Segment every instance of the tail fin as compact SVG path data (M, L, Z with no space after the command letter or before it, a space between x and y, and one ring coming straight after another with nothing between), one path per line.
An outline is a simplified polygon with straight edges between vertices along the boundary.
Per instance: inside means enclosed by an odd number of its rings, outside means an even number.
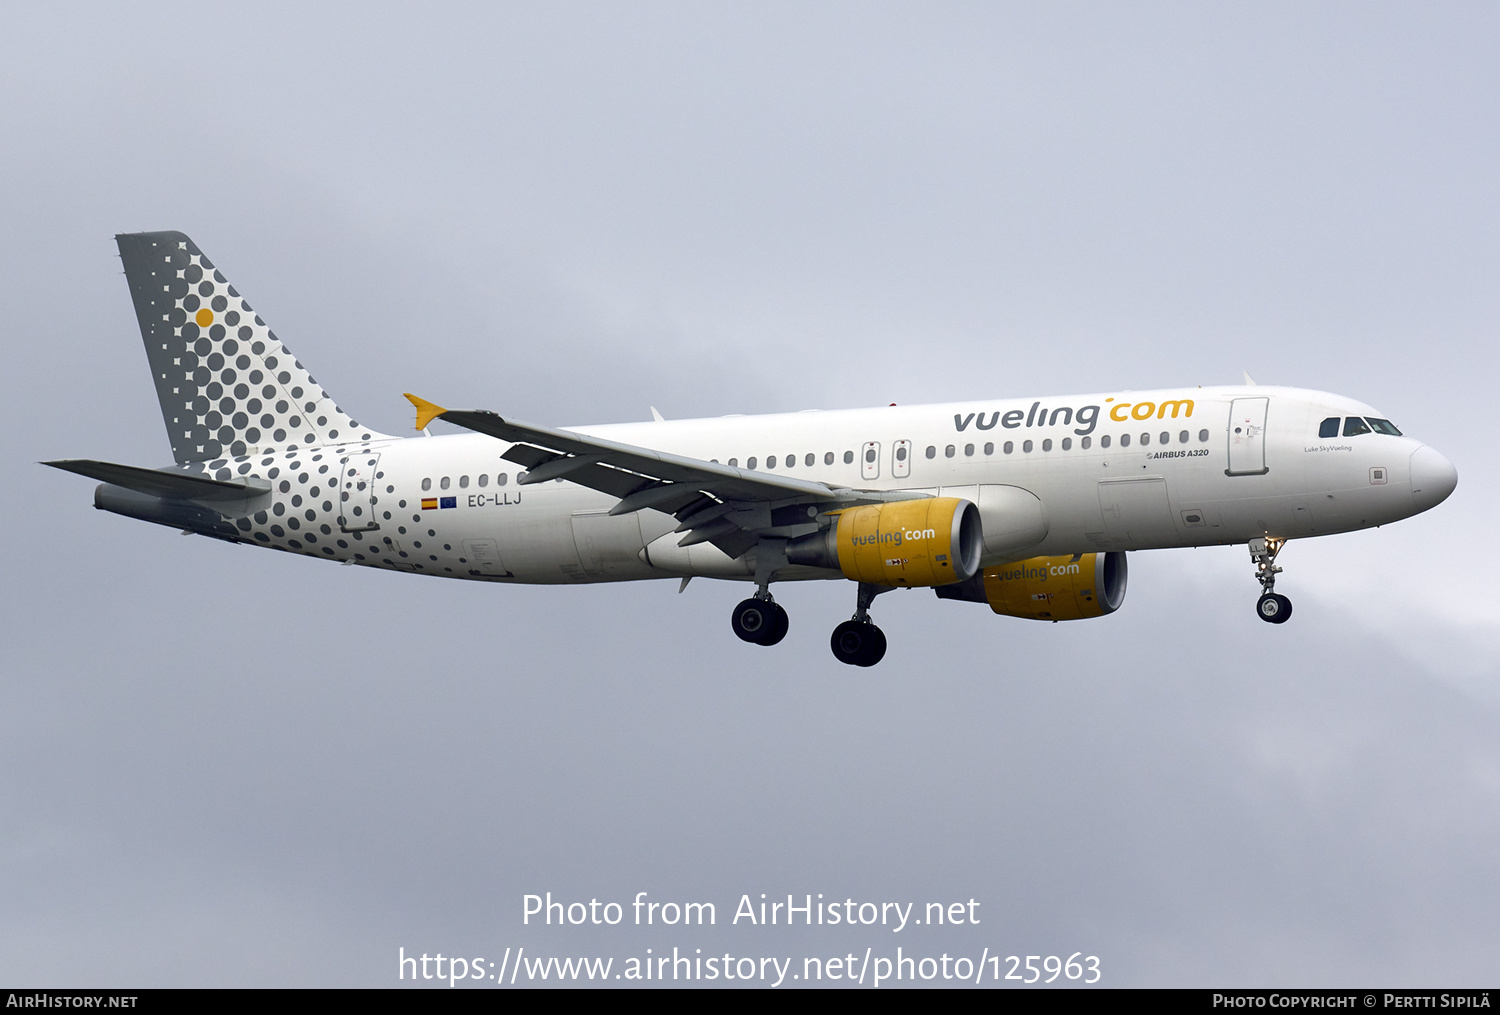
M388 438L352 420L318 384L186 234L170 231L116 236L175 459L180 464L306 447Z

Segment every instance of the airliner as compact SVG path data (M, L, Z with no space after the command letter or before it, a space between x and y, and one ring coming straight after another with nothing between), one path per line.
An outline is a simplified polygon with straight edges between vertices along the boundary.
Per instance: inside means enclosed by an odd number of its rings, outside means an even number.
M644 422L555 428L476 409L452 410L410 393L418 436L399 438L362 425L339 406L191 239L178 231L116 236L175 464L157 468L78 459L43 463L96 480L96 508L214 538L364 566L486 583L559 584L701 577L749 582L756 590L731 612L732 631L745 642L768 647L784 639L790 620L770 591L774 582L837 578L855 583L855 612L831 633L831 651L842 663L871 667L885 655L887 639L869 617L875 596L896 588L931 588L941 599L988 605L995 614L1052 622L1105 616L1124 604L1128 551L1244 543L1261 590L1256 609L1262 620L1280 625L1292 615L1291 601L1275 590L1278 555L1288 540L1377 527L1435 507L1455 490L1457 470L1441 453L1402 432L1384 413L1353 399L1318 391L1254 385L1179 388L700 419ZM435 419L466 432L432 436Z

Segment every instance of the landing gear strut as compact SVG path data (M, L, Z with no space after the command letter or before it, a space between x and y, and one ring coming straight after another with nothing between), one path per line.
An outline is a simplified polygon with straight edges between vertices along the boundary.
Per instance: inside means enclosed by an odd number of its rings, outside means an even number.
M778 567L786 566L785 540L762 540L757 547L755 579L758 587L756 594L735 606L731 619L734 633L744 641L765 646L775 645L785 637L789 628L789 618L787 612L775 602L769 591L769 585Z
M890 587L861 582L858 588L857 609L852 619L842 623L834 629L831 639L831 649L836 658L843 663L865 667L873 666L881 660L886 652L887 642L883 632L869 620L869 608L875 596L883 592L890 591Z
M1288 620L1292 613L1292 602L1285 596L1274 592L1275 576L1283 571L1274 561L1287 540L1280 538L1256 538L1249 541L1249 552L1257 570L1256 577L1264 590L1257 603L1257 614L1266 622L1280 624Z

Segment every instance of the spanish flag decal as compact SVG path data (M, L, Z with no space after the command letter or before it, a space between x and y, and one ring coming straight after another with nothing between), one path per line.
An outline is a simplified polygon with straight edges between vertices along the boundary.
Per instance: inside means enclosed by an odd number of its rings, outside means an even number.
M421 510L438 510L438 500L435 498L423 498L421 501Z

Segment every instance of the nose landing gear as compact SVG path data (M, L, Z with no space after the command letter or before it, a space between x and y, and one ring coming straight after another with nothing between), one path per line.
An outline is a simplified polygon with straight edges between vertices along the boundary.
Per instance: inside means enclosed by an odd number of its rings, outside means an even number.
M852 619L839 624L834 630L831 637L831 649L837 659L846 664L867 667L877 664L884 656L887 646L886 638L882 631L870 621L868 611L874 597L883 592L890 591L890 587L861 582L858 588L857 609Z
M1274 593L1275 576L1283 571L1274 561L1287 540L1281 538L1258 538L1250 540L1248 547L1251 557L1256 566L1256 577L1264 590L1257 603L1257 614L1266 622L1278 624L1286 622L1292 614L1292 603L1286 596Z

